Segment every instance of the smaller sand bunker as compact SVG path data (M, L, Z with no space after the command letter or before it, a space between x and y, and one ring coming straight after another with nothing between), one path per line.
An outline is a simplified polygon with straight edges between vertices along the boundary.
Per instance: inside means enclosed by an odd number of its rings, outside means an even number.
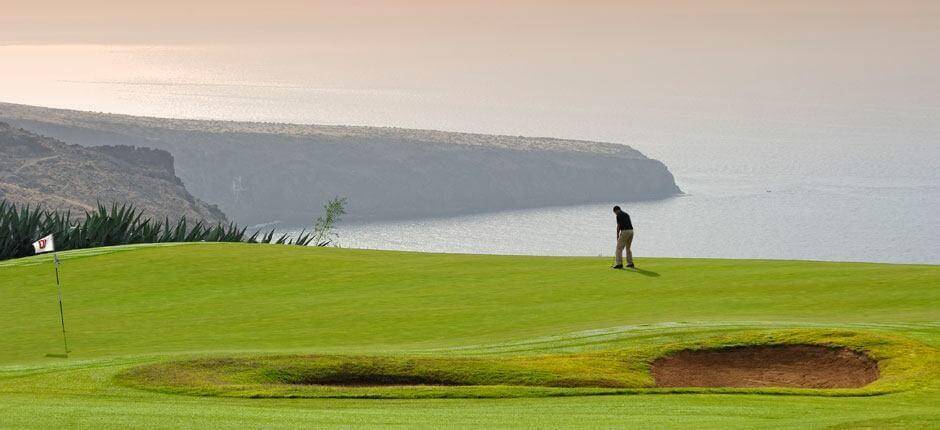
M835 348L807 345L789 345L785 346L753 346L703 350L686 350L658 359L652 364L651 371L658 387L783 387L806 388L856 388L863 387L879 378L878 363L866 355L846 348Z

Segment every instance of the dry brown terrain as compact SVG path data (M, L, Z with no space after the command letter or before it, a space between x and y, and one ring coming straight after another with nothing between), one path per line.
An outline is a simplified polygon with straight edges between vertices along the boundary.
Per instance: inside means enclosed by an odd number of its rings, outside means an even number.
M338 196L348 197L348 220L380 220L421 218L553 206L663 199L682 194L665 165L624 144L535 137L504 136L393 128L285 124L153 118L79 111L0 103L0 120L40 134L83 146L131 145L168 151L175 159L176 173L194 196L217 205L234 220L246 224L277 222L309 224L329 199Z
M0 199L19 205L41 205L49 209L69 210L78 215L95 208L98 202L108 205L115 203L132 203L149 215L174 219L184 216L192 220L225 221L225 216L221 211L193 197L175 174L173 157L165 151L125 146L105 146L90 148L69 144L0 123Z

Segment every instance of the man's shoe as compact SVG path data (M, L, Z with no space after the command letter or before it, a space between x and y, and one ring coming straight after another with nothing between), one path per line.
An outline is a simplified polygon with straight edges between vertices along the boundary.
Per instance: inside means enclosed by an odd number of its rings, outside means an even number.
M612 269L623 269L623 265L621 264L617 264L619 265L612 266Z
M633 264L629 264L625 267L633 269L634 267L635 269L635 265Z

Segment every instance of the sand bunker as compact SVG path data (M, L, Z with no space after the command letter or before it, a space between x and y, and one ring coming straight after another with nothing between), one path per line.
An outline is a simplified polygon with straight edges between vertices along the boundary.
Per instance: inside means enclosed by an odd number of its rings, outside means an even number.
M658 359L652 365L652 374L658 387L787 387L810 388L856 388L868 385L879 377L878 363L866 355L844 348L833 348L805 345L785 346L754 346L704 350L688 350Z
M362 374L358 373L334 372L321 375L312 375L299 377L289 376L276 382L299 385L317 385L347 387L376 387L399 386L462 386L475 385L464 381L441 377L375 372Z

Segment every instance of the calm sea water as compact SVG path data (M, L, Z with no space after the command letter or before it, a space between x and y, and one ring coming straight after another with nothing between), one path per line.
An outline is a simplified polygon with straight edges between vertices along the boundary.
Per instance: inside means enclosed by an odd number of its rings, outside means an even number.
M0 46L0 101L99 111L171 117L391 126L602 140L626 143L666 163L687 195L663 201L546 208L447 218L341 225L341 246L422 251L551 255L608 255L612 253L614 229L610 205L621 204L632 214L636 228L635 253L643 256L765 258L940 263L940 78L940 71L911 68L841 76L836 65L824 76L794 73L793 63L779 73L773 64L723 66L720 62L683 63L686 57L669 58L658 63L603 62L558 66L549 58L538 64L507 62L498 70L447 63L435 68L404 59L337 52L315 47L226 47Z
M614 222L611 206L618 203L632 215L636 231L635 254L644 256L757 258L897 262L940 263L940 186L937 179L937 149L912 148L905 151L832 145L812 150L781 150L768 145L756 154L744 148L711 148L707 145L694 152L671 146L657 154L671 167L687 195L663 201L634 203L611 202L607 204L514 211L460 217L342 226L340 244L352 247L449 252L553 255L612 255L614 244ZM839 162L828 162L816 158L836 158Z

